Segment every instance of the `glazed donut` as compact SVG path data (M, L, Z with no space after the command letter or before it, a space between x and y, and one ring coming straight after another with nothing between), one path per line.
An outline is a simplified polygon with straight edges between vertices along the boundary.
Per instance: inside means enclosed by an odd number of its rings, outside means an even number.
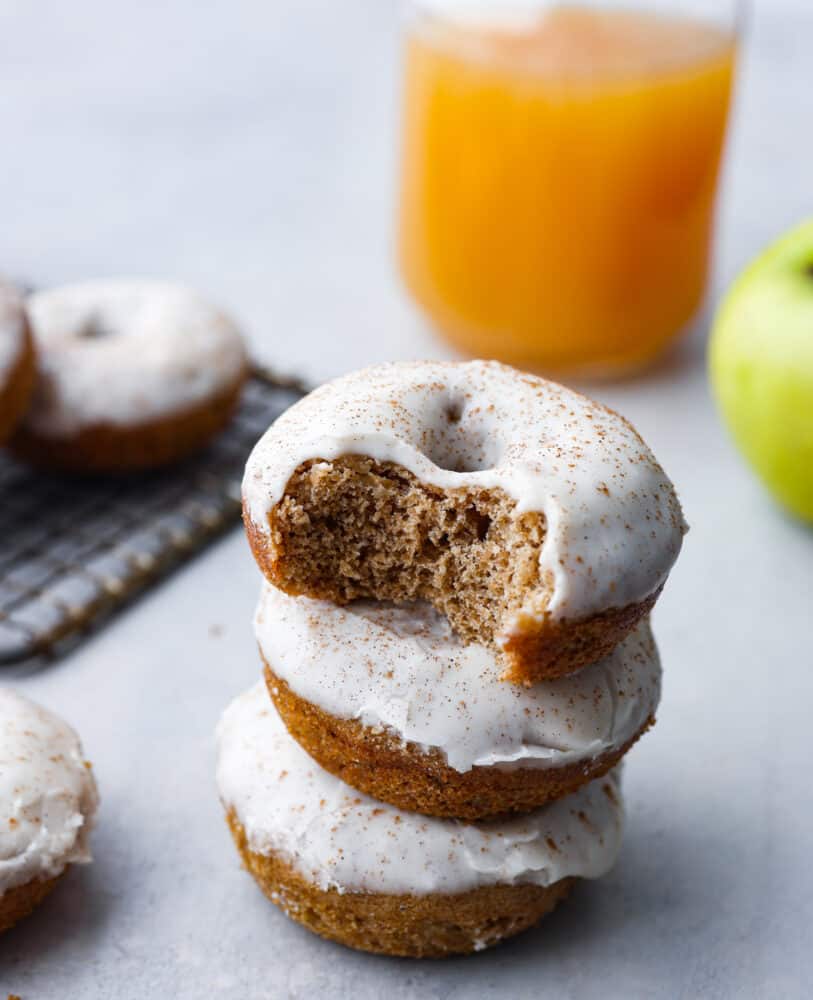
M22 457L44 466L88 473L127 472L171 464L202 448L225 426L235 409L248 368L243 339L230 319L187 287L159 282L108 280L61 287L32 294L27 304L39 360L39 375L32 405L13 442L14 450Z
M28 406L34 386L35 374L35 354L22 299L14 288L0 281L0 445L5 444Z
M217 784L232 832L243 861L265 894L295 920L323 936L357 949L394 955L435 956L481 950L532 925L563 898L575 878L598 878L612 867L620 847L623 819L618 773L612 772L569 796L524 816L473 825L400 811L355 791L316 765L287 732L260 683L230 705L218 726Z
M372 797L417 813L473 820L504 813L528 811L569 793L609 771L653 721L660 695L661 666L647 620L643 622L604 659L574 675L525 687L499 682L500 670L493 652L478 644L463 645L453 634L447 621L426 603L399 606L359 601L344 607L303 597L293 598L266 584L255 617L255 633L265 667L268 690L289 732L323 768Z
M260 439L248 461L243 485L244 515L251 548L267 580L289 593L343 603L359 598L397 601L425 599L443 613L462 640L486 645L502 653L508 678L526 683L569 674L607 654L651 609L679 552L686 527L673 486L633 427L613 411L561 386L493 362L385 364L357 372L320 387L287 411Z
M29 913L54 887L59 878L71 864L91 862L88 838L93 825L98 802L95 782L75 732L62 720L9 688L0 688L0 931L6 930Z

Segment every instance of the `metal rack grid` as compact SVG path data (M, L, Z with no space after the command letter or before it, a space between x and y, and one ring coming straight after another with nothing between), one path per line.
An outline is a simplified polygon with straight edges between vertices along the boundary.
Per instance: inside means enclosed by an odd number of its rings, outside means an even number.
M46 474L20 464L0 453L0 666L58 656L77 645L88 633L235 524L240 517L240 486L244 464L254 443L274 419L307 391L300 382L257 369L246 386L239 409L228 428L201 454L171 469L132 477L80 479Z

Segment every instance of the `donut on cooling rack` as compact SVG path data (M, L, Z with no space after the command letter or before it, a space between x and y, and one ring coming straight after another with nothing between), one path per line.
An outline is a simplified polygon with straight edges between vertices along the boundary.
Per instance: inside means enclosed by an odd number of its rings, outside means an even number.
M647 620L641 623L609 655L576 674L526 687L503 683L494 653L480 644L463 644L452 632L446 619L425 603L398 606L377 602L357 602L343 607L287 594L266 584L255 617L255 632L265 668L268 690L289 732L322 767L364 793L409 811L470 820L533 809L572 792L609 771L653 721L660 695L661 667Z
M685 525L674 487L630 423L609 409L559 385L498 363L392 363L362 370L322 386L284 413L259 441L248 462L243 485L245 522L253 553L268 581L288 592L343 603L359 598L397 601L425 599L446 616L463 641L480 643L502 653L508 678L527 683L568 674L605 656L651 609L680 550Z
M228 317L187 287L162 282L105 280L61 287L34 293L26 304L40 364L32 405L11 444L18 455L45 467L91 473L128 472L171 464L204 447L233 415L249 367L241 334Z
M218 788L232 833L245 865L266 895L292 918L322 936L361 950L404 956L441 956L484 949L529 927L556 906L577 878L597 878L610 869L619 851L623 822L618 773L613 771L567 797L522 816L472 824L404 812L359 793L319 767L289 735L260 683L235 701L225 712L218 729Z
M28 406L34 386L35 374L35 354L22 299L13 287L0 280L0 446L6 442Z
M70 865L88 863L91 859L88 842L98 803L96 787L90 766L84 759L77 735L64 721L9 688L0 688L0 931L6 930L28 914L47 896Z

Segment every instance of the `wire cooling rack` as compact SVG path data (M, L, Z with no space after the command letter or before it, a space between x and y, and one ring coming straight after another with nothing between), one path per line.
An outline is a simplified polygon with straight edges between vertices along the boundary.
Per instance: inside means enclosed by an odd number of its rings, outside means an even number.
M227 429L203 453L171 469L135 477L81 479L42 474L0 453L0 666L60 655L80 642L84 636L239 521L240 511L240 486L244 464L253 445L271 422L307 391L300 382L257 370L246 385L238 412Z

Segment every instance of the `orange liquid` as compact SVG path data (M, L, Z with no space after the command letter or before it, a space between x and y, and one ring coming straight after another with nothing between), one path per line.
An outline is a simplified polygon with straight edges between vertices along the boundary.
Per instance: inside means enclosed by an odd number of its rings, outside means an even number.
M701 22L650 14L560 6L524 26L497 28L423 18L407 39L399 254L402 273L413 296L446 336L469 353L547 369L607 373L646 362L689 323L703 300L708 269L715 194L731 89L735 49L732 36Z

